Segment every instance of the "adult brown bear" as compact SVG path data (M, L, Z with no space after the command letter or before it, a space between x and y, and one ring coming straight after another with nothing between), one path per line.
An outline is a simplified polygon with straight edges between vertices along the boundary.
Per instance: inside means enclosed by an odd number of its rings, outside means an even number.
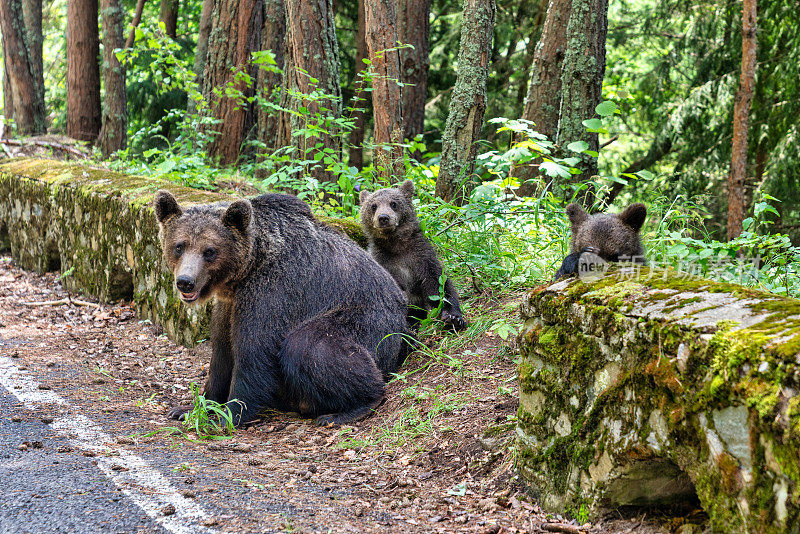
M211 332L212 358L204 396L220 403L227 402L238 425L254 420L263 408L297 412L317 419L318 424L350 422L368 415L384 396L384 379L401 365L408 348L402 334L407 333L405 297L390 275L353 242L314 218L307 204L290 195L269 194L246 200L182 208L170 192L160 190L155 197L155 211L160 227L164 257L175 278L175 285L183 301L189 305L216 297ZM178 406L168 414L180 419L190 407Z

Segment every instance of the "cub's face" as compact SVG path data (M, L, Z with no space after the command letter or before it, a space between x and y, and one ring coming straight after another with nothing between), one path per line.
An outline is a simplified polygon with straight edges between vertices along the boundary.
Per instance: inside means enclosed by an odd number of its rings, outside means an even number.
M176 288L183 302L189 304L201 303L215 295L219 296L229 282L238 274L250 251L251 235L250 226L252 207L248 200L240 200L227 205L211 205L182 208L168 191L159 191L155 198L155 213L160 226L160 234L165 262L173 274Z
M571 224L572 232L572 253L579 253L588 249L598 255L606 261L633 261L644 264L644 249L639 234L646 217L646 207L642 204L636 203L631 205L619 214L598 214L590 215L576 204L570 204L566 210Z
M412 202L414 190L413 182L407 180L396 188L382 189L372 193L362 190L360 196L362 225L372 234L385 235L390 233L400 226L416 217Z

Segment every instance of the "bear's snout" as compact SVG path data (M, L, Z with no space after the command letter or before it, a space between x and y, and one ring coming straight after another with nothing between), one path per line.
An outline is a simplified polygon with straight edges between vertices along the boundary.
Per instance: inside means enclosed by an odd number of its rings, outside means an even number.
M187 276L179 276L176 280L176 287L183 293L190 293L194 291L195 285L195 280Z
M379 227L386 227L390 226L391 222L391 219L389 215L385 214L382 214L377 217Z

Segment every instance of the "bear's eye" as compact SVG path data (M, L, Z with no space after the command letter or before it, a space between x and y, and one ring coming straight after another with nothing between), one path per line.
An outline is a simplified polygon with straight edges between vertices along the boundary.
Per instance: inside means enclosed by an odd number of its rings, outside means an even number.
M398 209L397 208L397 203L393 201L391 202L390 203L390 207L394 210Z
M376 205L378 204L372 204L371 207L371 209L373 213L376 212L378 206Z
M184 243L180 243L175 245L174 249L176 257L177 256L181 256L184 250Z
M208 248L203 252L203 256L204 260L209 262L214 261L217 257L218 253L216 249L214 248Z

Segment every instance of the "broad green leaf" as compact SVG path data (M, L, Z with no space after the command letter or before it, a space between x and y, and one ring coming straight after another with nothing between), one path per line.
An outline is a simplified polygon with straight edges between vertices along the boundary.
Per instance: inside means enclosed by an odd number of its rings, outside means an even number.
M576 152L583 152L589 148L589 144L583 140L579 140L568 144L566 149Z
M597 130L603 128L603 124L601 120L597 118L593 118L582 121L582 124L588 129L593 130Z
M595 110L598 115L605 117L609 116L614 114L617 109L617 105L611 101L604 101L597 105Z

